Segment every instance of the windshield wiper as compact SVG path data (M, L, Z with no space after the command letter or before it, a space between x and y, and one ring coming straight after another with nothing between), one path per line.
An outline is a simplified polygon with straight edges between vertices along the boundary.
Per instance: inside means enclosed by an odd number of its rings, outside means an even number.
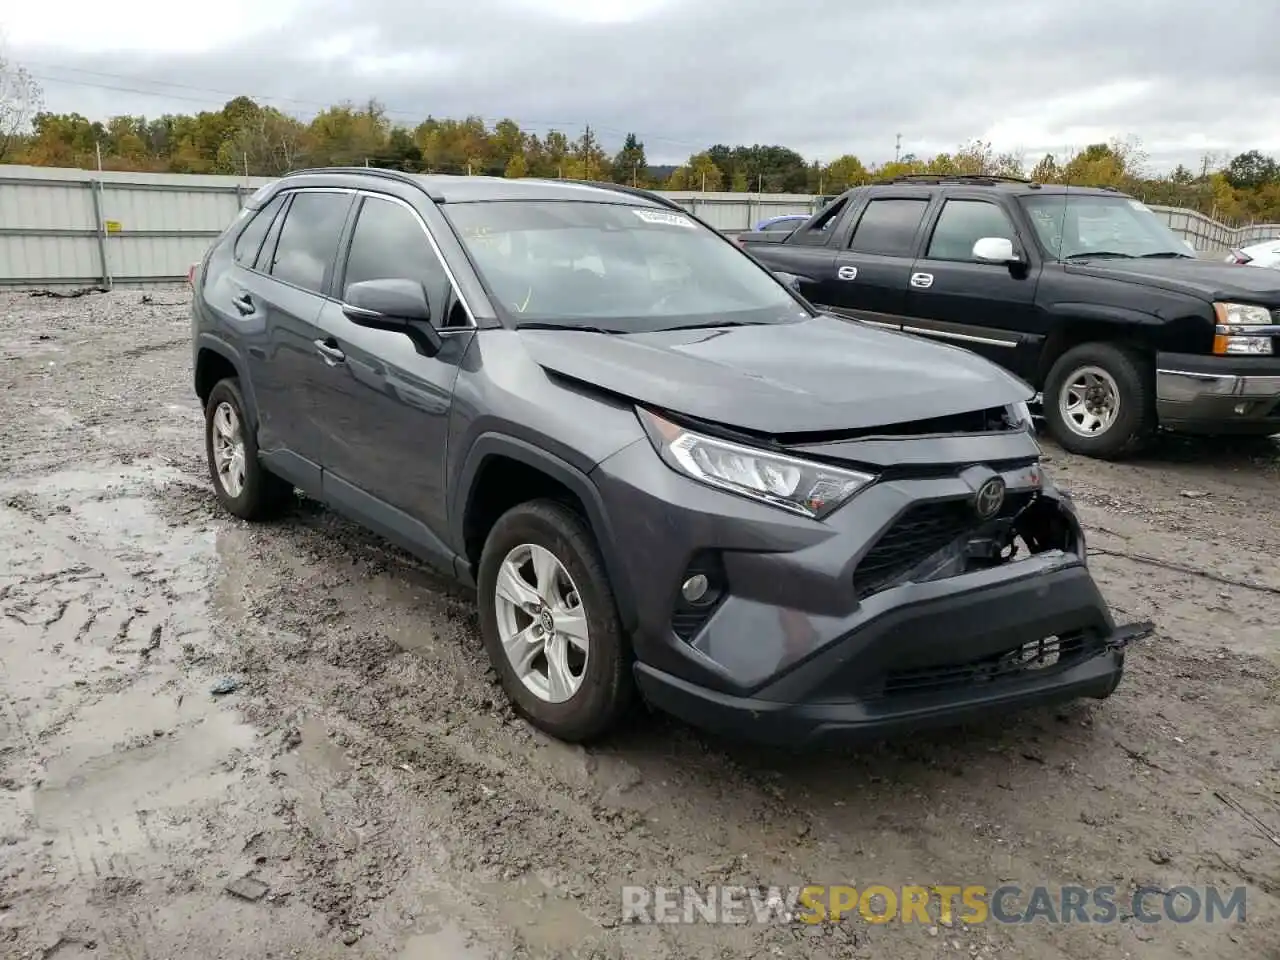
M581 332L588 332L604 334L620 334L626 332L614 329L608 329L596 326L570 323L529 321L517 323L516 328L521 329L548 330L567 330Z
M1091 251L1075 253L1062 258L1067 261L1074 260L1079 260L1099 258L1134 258L1131 254L1113 251Z
M1174 251L1164 251L1142 255L1138 258L1144 259L1163 258L1181 258L1196 259L1190 254Z
M766 325L768 323L735 321L715 321L711 322L661 327L658 332L664 332L700 329L712 329L732 327L744 327Z

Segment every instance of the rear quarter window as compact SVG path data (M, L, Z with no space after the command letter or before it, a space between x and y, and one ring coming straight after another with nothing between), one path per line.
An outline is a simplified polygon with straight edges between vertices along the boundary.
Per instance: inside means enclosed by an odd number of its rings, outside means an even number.
M253 267L266 236L285 199L284 195L279 195L259 210L250 214L248 222L240 231L233 246L233 256L237 263L247 267Z

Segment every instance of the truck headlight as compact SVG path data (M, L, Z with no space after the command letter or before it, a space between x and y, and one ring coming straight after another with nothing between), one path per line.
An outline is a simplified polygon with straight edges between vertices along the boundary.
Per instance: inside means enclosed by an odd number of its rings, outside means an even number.
M637 408L637 414L657 452L671 468L701 483L816 519L825 517L876 479L874 475L805 460L732 442L691 431L642 408Z
M1223 356L1273 355L1273 347L1271 338L1275 333L1270 312L1267 308L1254 305L1217 301L1214 305L1216 320L1213 354Z

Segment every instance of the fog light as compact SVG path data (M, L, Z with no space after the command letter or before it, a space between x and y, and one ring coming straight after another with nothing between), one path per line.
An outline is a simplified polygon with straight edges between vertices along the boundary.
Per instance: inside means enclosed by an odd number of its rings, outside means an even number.
M689 578L682 584L681 591L683 598L690 603L697 603L706 596L709 586L709 582L707 576L703 574L698 574Z

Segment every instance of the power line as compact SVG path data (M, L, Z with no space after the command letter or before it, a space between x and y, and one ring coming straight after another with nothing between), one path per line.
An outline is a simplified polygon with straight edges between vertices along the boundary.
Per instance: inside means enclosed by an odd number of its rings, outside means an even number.
M37 67L139 84L171 88L212 95L200 97L140 87L32 73L30 77L43 83L57 83L208 105L225 106L224 97L231 99L242 96L269 105L279 102L296 104L320 111L332 108L336 104L304 98L276 95L255 94L105 72L45 63L35 63ZM522 128L540 128L548 132L577 129L577 121L549 121L523 120L513 117L477 117L491 126L505 120L517 123ZM642 140L667 142L687 147L699 147L696 142L593 125L593 129L600 130L622 137L632 133ZM421 111L403 109L384 105L383 110L388 115L422 122L425 118Z

